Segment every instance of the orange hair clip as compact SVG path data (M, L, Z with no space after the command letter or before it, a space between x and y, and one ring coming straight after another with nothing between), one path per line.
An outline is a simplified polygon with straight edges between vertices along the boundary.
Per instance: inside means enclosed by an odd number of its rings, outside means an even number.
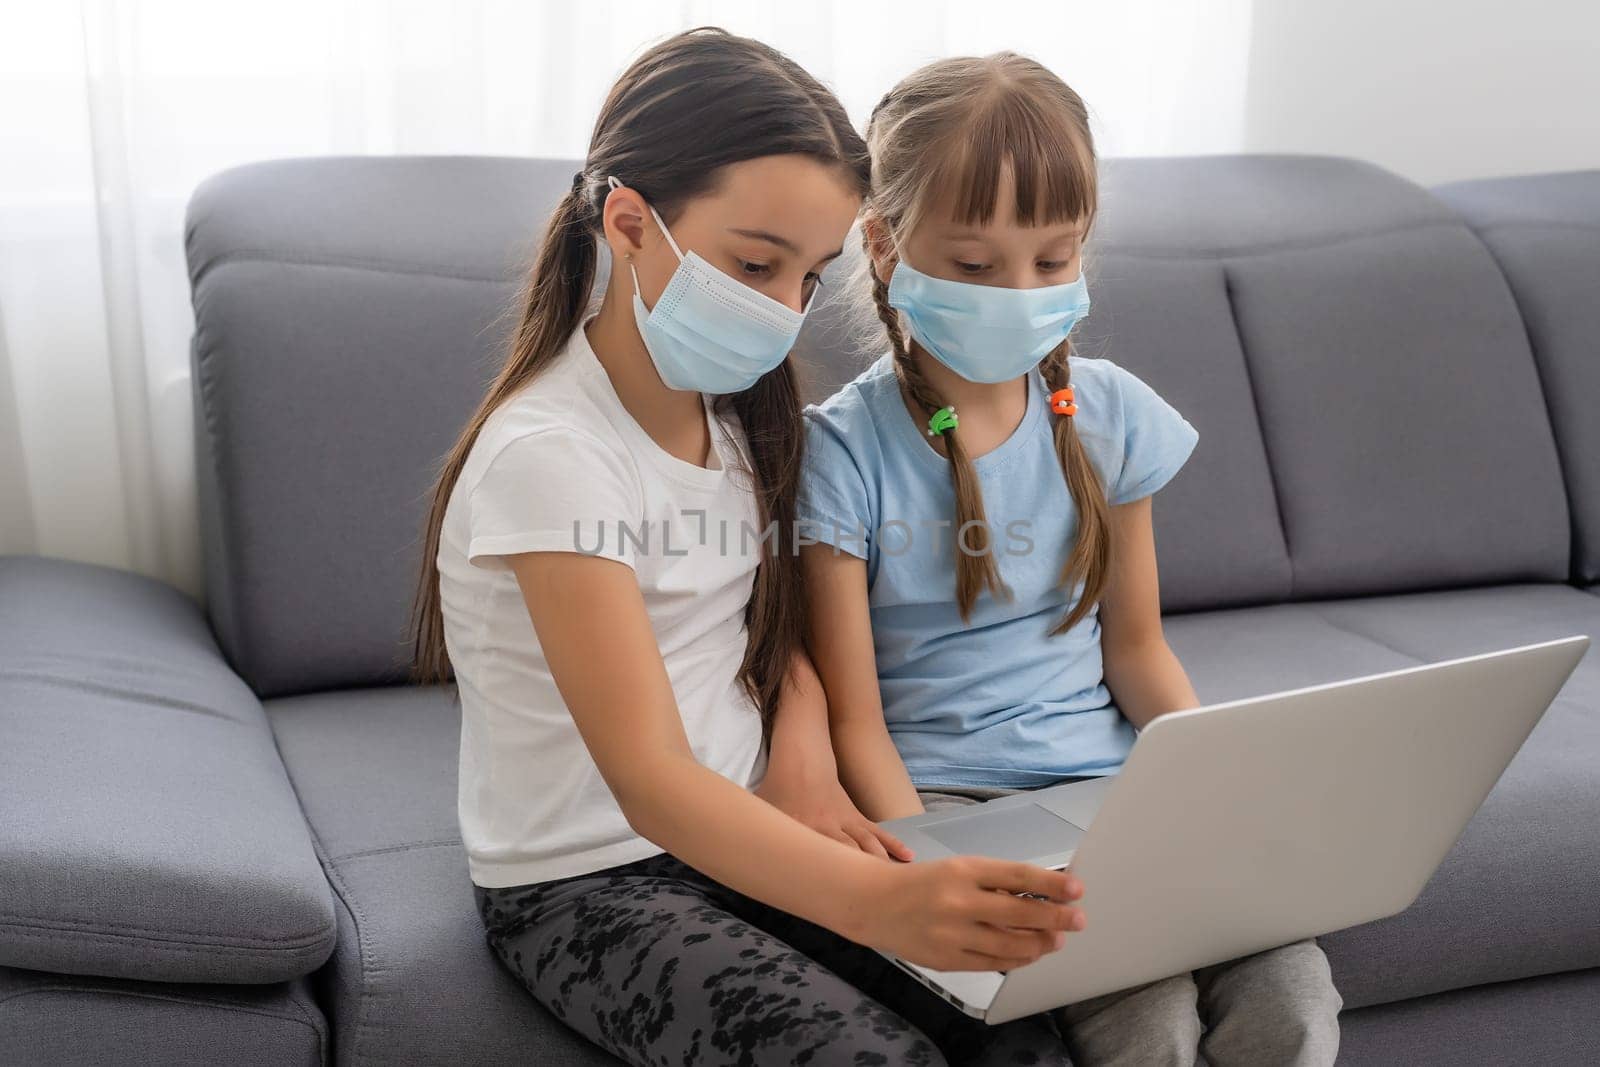
M1050 406L1052 411L1058 415L1071 416L1075 415L1078 411L1072 387L1068 386L1052 393L1050 397Z

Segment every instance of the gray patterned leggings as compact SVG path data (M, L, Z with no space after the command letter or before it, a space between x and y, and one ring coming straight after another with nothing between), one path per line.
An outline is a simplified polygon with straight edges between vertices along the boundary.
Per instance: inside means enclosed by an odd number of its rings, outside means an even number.
M511 973L559 1019L617 1057L635 1065L789 1064L933 1067L942 1064L1067 1064L1061 1035L1045 1015L992 1027L961 1014L873 950L727 888L665 853L591 874L510 888L474 888L488 944Z

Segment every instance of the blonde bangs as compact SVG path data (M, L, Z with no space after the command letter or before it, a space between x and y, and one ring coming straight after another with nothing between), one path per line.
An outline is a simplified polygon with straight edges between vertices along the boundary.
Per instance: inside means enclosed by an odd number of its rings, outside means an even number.
M1017 224L1029 226L1092 220L1097 199L1097 173L1091 146L1083 144L1083 136L1059 107L1046 106L1023 85L1010 84L991 87L969 113L970 124L950 135L931 157L939 162L929 171L920 204L952 196L954 220L966 225L983 226L993 221L1003 183L1009 176L1014 185Z

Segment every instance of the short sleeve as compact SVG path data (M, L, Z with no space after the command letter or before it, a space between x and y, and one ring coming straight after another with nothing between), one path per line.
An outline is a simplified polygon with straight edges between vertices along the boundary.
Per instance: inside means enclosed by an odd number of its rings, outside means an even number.
M1109 504L1120 505L1153 494L1167 483L1182 467L1194 450L1199 433L1181 414L1139 377L1122 367L1116 367L1123 428L1123 455L1119 473L1108 494Z
M498 446L469 492L467 561L486 570L507 570L504 555L535 551L575 552L614 559L633 567L635 540L620 535L620 523L637 527L643 512L643 497L634 472L622 454L588 434L568 428L552 428L526 433Z
M865 478L840 429L828 415L813 407L805 412L805 460L799 487L796 512L802 540L832 545L839 550L861 558L867 558L869 536L873 526L869 495Z

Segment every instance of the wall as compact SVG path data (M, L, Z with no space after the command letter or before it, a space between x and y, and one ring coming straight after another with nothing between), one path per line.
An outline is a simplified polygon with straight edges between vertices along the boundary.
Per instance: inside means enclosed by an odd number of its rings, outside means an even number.
M1366 158L1424 184L1474 177L1600 167L1600 4L1589 0L1525 0L1510 4L1471 0L1255 0L1243 150L1314 152Z

